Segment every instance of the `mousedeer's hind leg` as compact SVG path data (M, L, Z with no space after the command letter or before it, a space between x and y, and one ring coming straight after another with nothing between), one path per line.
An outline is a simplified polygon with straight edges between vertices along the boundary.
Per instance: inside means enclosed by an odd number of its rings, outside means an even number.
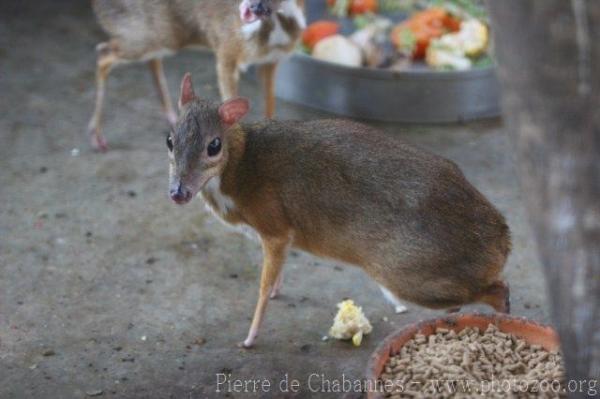
M281 270L273 287L270 294L270 299L274 299L278 297L280 293L283 283L283 270Z
M164 113L171 127L174 127L177 120L177 115L173 107L166 79L164 73L162 59L156 58L149 61L149 66L152 73L154 82L159 94L160 99Z
M395 313L398 314L403 313L407 311L407 307L390 291L388 289L381 285L379 285L381 291L384 297L388 302L394 306Z
M508 284L502 281L496 281L489 286L478 299L477 302L485 303L493 307L497 312L504 313L510 313L510 290Z
M102 111L105 93L106 81L111 69L117 61L118 57L114 49L115 44L113 41L100 43L96 48L97 53L96 86L96 92L94 112L88 125L88 134L90 137L91 143L94 148L101 151L106 151L108 147L106 142L101 132L101 123Z
M270 295L280 274L287 255L287 250L290 239L267 239L263 238L262 244L263 250L263 265L260 284L259 296L252 322L247 338L243 341L242 346L246 348L253 346L263 319Z

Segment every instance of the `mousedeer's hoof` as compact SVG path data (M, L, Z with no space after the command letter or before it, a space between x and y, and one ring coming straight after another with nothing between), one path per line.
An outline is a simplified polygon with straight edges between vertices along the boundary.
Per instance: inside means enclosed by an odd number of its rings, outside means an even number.
M251 328L251 330L245 340L238 345L243 348L248 349L252 348L256 339L257 335L257 329L255 328Z
M253 340L249 342L248 343L248 338L247 340L240 342L236 345L240 348L245 349L251 349L254 345L254 344Z
M107 143L105 139L101 137L102 138L92 138L92 147L96 150L100 152L104 152L108 151L109 148Z
M98 151L102 152L106 152L108 149L108 145L106 140L96 129L92 128L90 129L89 129L88 133L90 137L90 141L92 148Z

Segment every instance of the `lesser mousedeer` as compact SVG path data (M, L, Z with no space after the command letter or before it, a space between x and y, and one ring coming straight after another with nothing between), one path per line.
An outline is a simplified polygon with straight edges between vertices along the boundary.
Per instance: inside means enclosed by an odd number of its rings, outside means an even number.
M96 106L88 127L92 144L96 149L107 150L107 144L101 132L101 118L107 77L111 69L118 64L136 61L146 61L149 65L158 91L164 112L170 124L175 125L177 116L172 106L162 64L162 57L173 54L182 48L202 46L211 48L215 51L220 94L224 100L237 95L239 71L251 64L260 64L265 100L265 115L270 118L275 111L274 88L274 76L277 62L293 50L306 24L303 12L304 0L172 0L168 1L122 0L92 0L93 9L101 25L110 36L110 41L98 44Z
M509 230L503 217L478 190L471 185L453 162L402 142L365 125L344 120L296 121L265 121L251 124L239 123L249 109L248 101L242 98L230 99L221 104L198 98L193 91L191 78L188 73L183 79L179 103L181 108L176 128L167 139L170 162L170 197L178 204L188 203L196 193L200 193L216 215L229 224L250 226L260 236L264 256L258 301L249 333L243 345L248 348L254 343L270 294L277 287L288 249L295 248L362 268L392 296L432 308L455 308L465 304L480 302L488 304L500 312L509 312L509 291L500 276L510 250Z

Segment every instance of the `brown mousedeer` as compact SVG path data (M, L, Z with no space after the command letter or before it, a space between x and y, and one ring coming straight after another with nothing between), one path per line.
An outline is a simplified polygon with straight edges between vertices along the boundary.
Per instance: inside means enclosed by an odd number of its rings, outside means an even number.
M223 99L235 97L238 91L239 72L251 64L259 64L265 98L265 113L268 118L272 117L275 109L274 88L274 77L277 63L294 49L306 24L303 12L304 0L173 0L167 1L151 0L92 0L93 9L103 29L109 34L111 40L96 45L98 53L96 79L97 84L95 109L88 126L88 131L93 147L100 150L107 150L107 144L101 132L101 119L107 77L112 68L120 64L138 61L148 62L167 119L173 127L177 117L172 105L162 65L162 57L173 54L183 48L208 47L214 49L220 94Z
M287 251L294 248L363 268L395 302L398 298L436 309L451 309L472 303L486 303L499 312L509 312L509 289L500 276L510 250L510 234L504 218L482 194L468 182L458 167L451 161L401 142L365 125L345 120L291 121L270 120L251 124L239 123L249 109L248 100L234 97L221 104L197 98L188 73L181 82L180 115L174 131L167 138L170 163L170 196L175 203L186 204L199 192L217 216L229 224L249 226L260 236L264 258L258 300L250 329L243 345L248 348L254 344L270 296L278 287Z

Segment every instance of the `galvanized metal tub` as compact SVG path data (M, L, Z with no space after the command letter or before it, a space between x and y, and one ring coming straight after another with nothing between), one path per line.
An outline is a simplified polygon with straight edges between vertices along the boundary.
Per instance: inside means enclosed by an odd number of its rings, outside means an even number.
M498 81L493 67L463 71L434 71L417 69L399 72L366 68L352 68L321 61L302 54L296 54L279 66L276 83L276 95L282 99L341 115L366 119L395 122L434 123L463 121L497 116L500 114Z

